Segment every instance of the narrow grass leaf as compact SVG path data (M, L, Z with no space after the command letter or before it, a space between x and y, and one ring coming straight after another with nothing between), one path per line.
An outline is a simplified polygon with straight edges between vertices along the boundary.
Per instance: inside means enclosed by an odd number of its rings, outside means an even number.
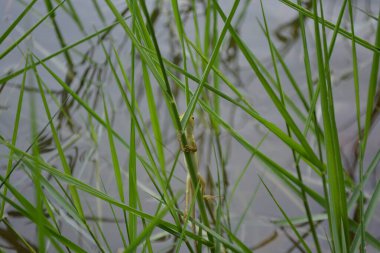
M58 135L57 131L52 120L52 119L51 113L46 99L45 93L42 86L42 82L40 77L37 71L36 67L33 68L39 89L46 114L47 118L48 118L53 137L56 146L61 162L61 164L66 174L72 175L71 174L71 168L70 168L68 163L64 152L60 141ZM83 209L81 203L78 193L74 187L70 186L69 185L70 192L73 199L73 201L77 210L82 217L84 217Z
M306 243L303 238L299 233L294 225L281 206L277 201L270 190L261 177L260 175L259 177L262 183L266 189L270 196L273 200L287 221L287 223L291 226L292 230L296 235L298 239L299 240L306 251L307 252L311 253L312 252L311 250Z
M1 53L0 54L0 59L4 58L7 54L8 54L24 40L30 34L37 28L39 27L42 22L43 22L59 8L65 1L66 0L64 0L61 2L55 7L50 11L42 18L27 31L18 39L14 42Z
M10 24L6 30L0 37L0 44L2 44L2 43L7 37L15 28L24 17L27 14L37 1L38 0L34 0L29 3L15 20Z

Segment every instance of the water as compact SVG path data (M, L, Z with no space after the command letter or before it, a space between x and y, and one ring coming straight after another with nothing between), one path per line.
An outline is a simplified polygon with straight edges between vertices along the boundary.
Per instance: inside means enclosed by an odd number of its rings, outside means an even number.
M274 226L271 220L283 217L256 176L261 175L289 216L303 215L302 202L296 197L273 176L265 165L254 159L241 179L230 207L231 224L236 227L246 207L247 213L241 228L236 234L242 241L261 252L300 252L292 241L295 237L290 230ZM61 54L46 63L104 119L102 98L98 88L103 86L108 104L113 127L124 139L129 140L129 113L125 107L104 55L99 37L108 51L114 45L124 63L129 61L130 40L126 39L124 31L117 25L104 39L101 35L68 51L74 65L67 64L66 56ZM118 199L118 193L115 184L106 130L97 124L82 107L72 101L57 83L43 68L38 67L40 75L56 97L57 101L48 96L49 108L53 114L59 109L56 102L64 103L66 116L61 112L54 118L62 144L68 146L65 154L76 177ZM1 76L24 67L25 62L22 56L29 50L42 59L59 50L62 46L71 44L115 21L113 15L105 3L98 1L105 21L98 15L92 1L74 1L73 5L83 25L83 30L65 10L59 9L55 17L58 27L64 38L64 43L59 43L53 22L49 18L0 62ZM348 40L339 35L331 61L336 114L344 165L354 178L358 177L355 168L356 129L354 95L351 66L351 48ZM278 1L264 1L264 8L274 42L295 78L301 85L302 92L307 95L307 87L301 50L302 46L297 20L297 13ZM284 129L286 125L242 55L232 43L226 43L221 54L222 62L220 68L262 116ZM238 27L241 37L257 57L273 72L267 41L258 23L263 21L259 2L253 1L245 9L243 0L238 11L244 15L238 24L235 18L233 24ZM170 12L170 2L148 2L150 10L154 10L156 32L163 55L175 63L181 53L178 42L172 30L174 22ZM85 194L81 194L88 220L101 220L100 224L113 253L123 245L108 205ZM38 114L36 121L41 130L48 122L35 82L31 74L27 80L17 144L18 148L27 150L31 143L29 102L32 95L36 97ZM0 87L0 132L7 140L11 139L22 74ZM227 160L225 168L230 192L251 155L223 129L221 135L222 149ZM243 136L253 145L258 145L267 131L240 110L236 110L227 101L221 101L221 115ZM197 112L198 120L196 131L202 174L206 175L206 169L216 179L218 175L211 143L212 134L206 115ZM356 2L355 17L356 34L366 40L373 42L376 22L360 10L376 13L380 6L377 1ZM162 125L167 160L171 162L178 151L178 144L164 102L160 97L162 93L156 84L154 91ZM77 233L78 227L64 210L55 210L59 215L61 233L80 245L88 251L98 251L88 233ZM294 168L290 150L273 135L269 134L259 149L285 168ZM44 1L39 1L12 33L0 46L1 53L42 17L46 12ZM38 245L34 225L8 205L6 211L9 223L34 247ZM154 214L157 204L151 194L158 195L143 167L139 164L138 170L140 195L144 212ZM371 51L358 46L361 102L366 101L371 59ZM25 7L22 1L2 0L0 35ZM9 181L29 199L34 199L34 186L28 174L20 166L13 173ZM40 152L44 159L54 166L61 167L50 129L44 132L40 140ZM25 246L2 222L0 228L1 240L0 244L6 251L27 252ZM150 122L140 65L137 61L137 100L144 121L150 129ZM377 151L380 141L376 134L379 125L375 122L369 139L366 166ZM183 190L186 171L182 162L174 172L173 185L175 191ZM313 38L313 25L308 19L306 24L314 74L317 79L317 69ZM165 252L174 240L157 228L153 233L165 238L154 243L154 249ZM342 1L324 1L327 19L335 21ZM183 18L188 17L185 27L189 37L194 40L194 28L187 2L182 0ZM301 103L281 69L281 78L285 90L292 101L302 109ZM129 153L121 144L117 143L120 164L126 174L128 166ZM311 170L305 172L305 179L309 186L322 193L321 185ZM4 146L0 146L0 162L1 174L5 175L8 151ZM204 9L202 3L197 3L197 12L203 35ZM318 230L323 247L328 247L323 231L328 226L320 226ZM180 110L185 110L184 96L181 91L176 98ZM368 230L378 236L378 216ZM92 124L98 139L98 145L92 140L89 128ZM221 1L226 15L233 4L228 1ZM125 10L124 1L114 1L119 10ZM314 213L323 211L317 204L311 202ZM142 154L146 153L138 140L138 151ZM251 206L247 206L257 188L257 193ZM122 211L115 210L122 225ZM373 187L377 180L373 178L369 184ZM232 94L227 88L223 86L222 91ZM300 231L305 233L309 227L304 226ZM75 76L71 79L70 71L75 71ZM346 17L344 27L350 26ZM58 184L47 176L57 188ZM95 227L95 222L90 221L90 225ZM168 162L168 171L172 163Z

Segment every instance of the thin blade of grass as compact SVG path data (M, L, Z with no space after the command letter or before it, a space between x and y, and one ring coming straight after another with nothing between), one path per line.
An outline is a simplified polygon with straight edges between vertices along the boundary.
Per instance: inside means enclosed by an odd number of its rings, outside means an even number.
M283 215L287 221L287 222L291 227L293 232L294 232L301 243L306 251L307 252L311 253L312 252L311 250L306 243L295 227L292 222L274 196L268 187L263 180L261 176L259 176L260 180L266 189L272 199Z
M65 47L60 49L54 53L42 59L40 59L34 63L37 66L41 64L43 62L45 62L59 55L64 52L76 47L77 46L86 42L87 42L94 37L96 37L100 34L107 32L118 24L118 22L116 22L112 24L103 28L98 31L87 36ZM18 76L24 72L26 70L22 69L21 69L0 78L0 85L3 85L8 81ZM33 68L33 64L32 66L31 64L26 68L29 69Z
M232 18L233 18L239 4L240 0L235 0L235 1L229 15L226 20L224 25L217 42L213 51L209 62L208 62L200 80L200 82L190 101L188 105L185 113L181 121L182 126L185 127L187 124L189 119L193 113L198 100L203 88L203 86L208 77L209 72L210 72L219 52L221 46L231 22Z
M36 212L36 225L37 233L38 251L42 253L46 251L46 233L43 225L44 215L43 199L44 197L43 191L41 185L40 179L42 176L40 167L37 165L37 161L42 158L40 158L39 147L39 143L38 141L32 145L32 154L33 158L32 163L33 168L32 175L32 180L34 184L34 188ZM29 107L30 106L31 131L32 139L37 139L38 133L38 127L36 110L36 106L35 95L31 94Z
M108 195L77 179L60 171L48 164L40 160L36 162L42 169L54 176L62 180L67 183L72 185L81 190L97 198L99 198L111 204L129 212L132 212L136 215L147 220L151 220L155 218L153 216L138 210L130 207L114 199ZM180 233L177 226L169 222L162 220L161 219L157 226L175 236L179 235ZM10 149L13 149L15 154L19 156L23 156L25 158L23 159L33 160L33 156L15 147L10 143L0 138L0 143L1 143ZM212 244L204 239L196 235L189 231L185 231L186 235L187 236L194 239L210 247ZM15 190L12 186L12 194L16 194L19 198L23 197L18 193ZM214 237L221 237L209 229L209 233ZM29 209L33 207L28 203ZM0 181L4 178L0 176ZM6 182L6 183L9 188L9 183Z
M280 1L288 6L301 13L306 17L313 19L315 23L316 22L320 23L324 22L325 26L330 29L335 30L338 26L326 20L324 20L320 17L319 16L315 16L312 12L293 2L289 0L278 0ZM370 44L368 41L359 37L355 37L356 42L360 45L372 51L376 52L380 52L380 47L375 45ZM341 28L337 29L338 33L345 37L351 40L352 34L345 30Z
M326 42L326 35L324 27L324 21L322 18L322 32L320 32L319 24L316 18L314 20L314 26L318 66L319 80L321 87L321 104L325 137L326 149L328 182L329 188L330 218L332 227L330 227L333 247L335 252L348 252L348 247L349 243L348 236L348 215L346 205L345 188L343 178L344 174L340 154L338 136L335 120L330 73L327 47ZM314 17L318 17L318 10L317 1L313 0ZM323 18L323 11L321 7L322 16Z
M284 119L289 125L292 130L307 152L311 159L315 164L319 164L318 168L322 169L323 167L319 160L312 149L295 122L287 110L283 107L281 102L270 85L261 72L255 61L251 55L254 55L237 34L233 27L229 25L228 27L229 31L235 40L241 51L245 57L249 64L251 68L255 73L260 81L263 87ZM217 8L219 14L223 20L226 20L226 17L217 1L214 0L215 7Z
M302 187L303 183L303 178L301 170L300 165L297 159L295 150L292 149L293 160L294 160L298 178L301 183L301 199L302 199L305 211L309 220L308 221L317 252L321 252L321 247L318 238L317 234L312 217L311 211L308 199L304 188ZM279 88L281 99L283 106L286 107L285 102L284 93L277 66L275 57L276 53L275 48L272 42L270 34L268 27L264 10L262 0L260 0L262 13L265 27L265 32L268 42L271 54L272 59L272 63L275 71L276 76L277 84ZM289 125L286 123L287 132L290 139L292 136ZM300 99L304 96L300 95ZM297 85L294 86L297 87Z
M149 225L145 227L145 229L133 240L125 251L127 253L134 252L137 250L136 249L145 238L149 236L158 224L160 221L168 211L169 210L169 206L172 206L174 202L178 197L178 195L172 202L168 203L168 206L167 206L156 215L151 221Z
M43 104L45 109L46 115L49 121L54 141L61 161L61 164L64 170L67 174L71 175L71 170L60 142L57 131L54 125L52 120L52 116L45 96L45 93L42 86L42 82L36 68L34 67L33 69L37 82L40 92ZM84 217L83 209L81 203L78 193L74 187L70 186L69 185L70 192L73 199L73 201L77 210L82 217ZM33 63L33 58L32 61Z
M0 54L0 60L6 56L8 54L24 40L30 34L37 28L38 28L43 21L44 21L58 9L65 1L66 0L64 0L61 2L55 7L50 11L42 18L27 31L18 39L14 42Z
M356 47L355 32L354 23L354 19L351 0L348 0L348 8L350 20L350 24L352 36L351 40L352 46L351 45L352 55L353 73L354 83L355 97L356 115L358 138L359 143L361 143L362 136L361 133L361 108L360 97L359 80L358 63ZM363 163L364 161L363 146L360 145L359 150L359 183L360 187L359 206L359 220L360 224L365 224L364 223L364 204L363 181ZM365 253L365 225L360 225L360 236L361 246L360 251Z
M20 15L16 18L12 24L10 24L6 30L0 37L0 44L2 44L2 43L14 29L24 17L30 10L37 1L38 0L33 0L26 6Z
M25 86L27 74L26 67L27 67L29 63L28 62L29 57L27 55L24 69L24 73L18 99L17 110L15 116L14 127L13 125L12 144L16 145L18 135L18 131L21 114L22 108L23 97ZM7 178L10 174L12 169L13 159L13 154L12 149L9 154L7 168L5 176ZM2 218L4 214L5 202L3 201L2 200L0 214L0 218ZM7 194L7 189L5 186L3 193L5 197Z

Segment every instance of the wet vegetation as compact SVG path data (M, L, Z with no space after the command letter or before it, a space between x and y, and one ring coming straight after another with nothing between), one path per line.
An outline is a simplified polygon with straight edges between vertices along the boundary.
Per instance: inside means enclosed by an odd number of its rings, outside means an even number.
M380 103L379 78L380 40L380 4L376 1L309 1L291 0L253 1L249 0L119 1L105 0L71 1L4 0L0 37L0 246L2 251L29 252L380 252L379 212L380 188L379 178L380 142L377 132ZM186 130L194 119L194 134L197 153L185 149L190 145ZM185 210L186 178L193 185L194 197L188 200L189 210ZM199 182L198 169L207 183L204 190Z

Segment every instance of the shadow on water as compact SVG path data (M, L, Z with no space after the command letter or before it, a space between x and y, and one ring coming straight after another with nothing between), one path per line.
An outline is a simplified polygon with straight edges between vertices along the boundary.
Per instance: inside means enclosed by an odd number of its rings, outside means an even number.
M12 229L12 226L10 226L7 220L7 218L4 218L1 222L1 224L5 225L5 229L0 227L0 237L2 240L0 244L0 248L7 250L13 250L17 252L24 253L30 253L33 249L35 253L36 252L38 251L38 247L31 241L23 239L25 238L20 238L20 236L17 232Z
M279 49L279 51L283 55L285 55L291 48L291 47L295 45L298 39L299 41L300 37L300 20L297 16L295 18L285 23L281 24L275 29L274 34L275 34L277 39L283 44L282 48ZM303 2L303 7L307 10L311 10L312 6L312 2L311 0L309 1ZM303 22L307 22L307 18L303 18Z

